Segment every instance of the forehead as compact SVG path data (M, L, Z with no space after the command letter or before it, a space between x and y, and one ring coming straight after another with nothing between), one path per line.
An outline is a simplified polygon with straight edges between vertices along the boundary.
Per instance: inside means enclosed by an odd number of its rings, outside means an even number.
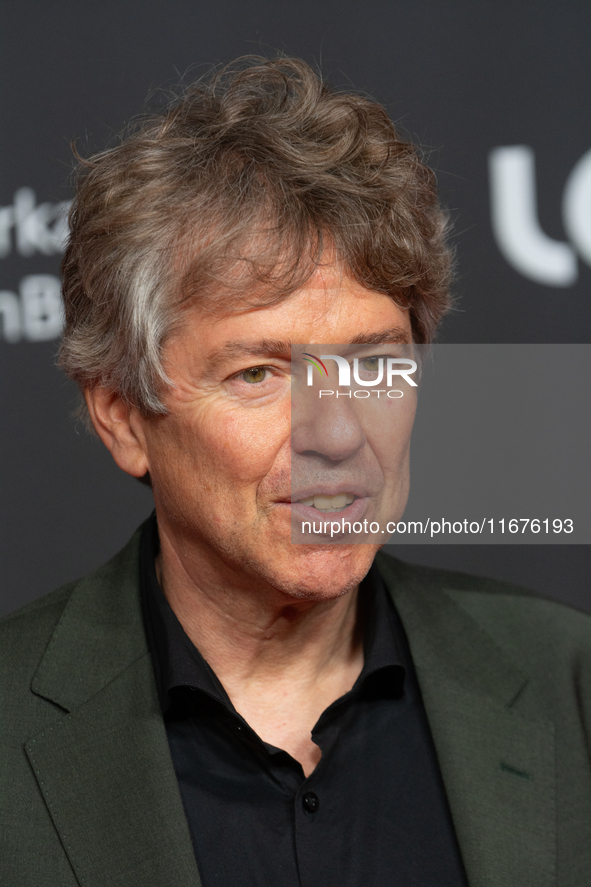
M320 267L302 287L276 304L235 311L220 316L209 313L198 306L192 306L185 312L185 319L176 336L178 344L199 342L201 353L207 352L212 359L225 360L239 351L257 358L264 352L287 352L292 343L345 343L391 341L411 342L410 312L398 306L390 296L365 288L336 265Z

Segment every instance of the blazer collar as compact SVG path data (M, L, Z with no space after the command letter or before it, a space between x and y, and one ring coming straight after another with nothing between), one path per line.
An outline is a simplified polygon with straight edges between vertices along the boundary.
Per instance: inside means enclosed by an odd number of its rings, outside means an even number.
M453 598L453 579L448 590L440 575L433 580L429 573L380 555L377 563L405 626L414 661L470 886L476 887L505 887L511 883L523 887L550 887L555 884L556 834L554 815L555 766L553 723L523 715L518 702L531 678L499 648L493 639Z
M57 704L67 711L72 711L91 698L132 663L148 653L139 603L138 583L140 530L138 530L124 549L102 568L81 580L73 592L57 626L32 682L33 692Z
M87 887L108 884L112 887L197 887L200 883L191 840L170 755L142 623L138 583L139 532L124 550L105 567L77 584L32 682L32 691L62 707L68 714L26 742L25 749L51 817L79 882Z
M415 567L379 553L376 562L412 642L412 649L419 651L419 658L427 657L431 661L437 661L448 679L456 682L467 689L495 700L502 704L511 706L529 682L529 675L500 648L486 631L464 610L454 600L453 574Z

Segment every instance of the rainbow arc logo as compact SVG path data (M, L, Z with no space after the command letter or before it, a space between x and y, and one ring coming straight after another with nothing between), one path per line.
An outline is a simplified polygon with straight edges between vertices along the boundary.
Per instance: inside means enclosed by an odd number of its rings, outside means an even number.
M309 353L303 353L304 358L308 363L316 368L322 376L323 371L328 378L328 372L326 367L322 360L314 355Z

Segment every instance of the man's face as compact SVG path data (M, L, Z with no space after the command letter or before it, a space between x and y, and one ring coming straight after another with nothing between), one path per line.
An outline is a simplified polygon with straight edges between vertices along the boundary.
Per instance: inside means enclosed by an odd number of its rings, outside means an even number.
M408 495L408 452L414 412L414 399L405 411L398 408L395 442L384 443L384 425L375 429L375 412L367 411L368 420L345 399L334 399L319 418L302 421L291 435L291 343L348 343L365 339L411 342L409 314L397 307L390 297L365 289L333 265L321 267L304 287L279 304L216 318L198 308L188 308L183 325L165 345L165 367L174 385L165 398L168 416L141 420L148 469L152 479L159 526L190 573L197 567L238 583L277 589L292 598L318 600L334 597L353 588L367 572L378 546L365 544L301 545L291 543L291 468L307 480L306 498L360 484L360 477L370 477L379 513L381 499L389 499L388 517L400 517Z

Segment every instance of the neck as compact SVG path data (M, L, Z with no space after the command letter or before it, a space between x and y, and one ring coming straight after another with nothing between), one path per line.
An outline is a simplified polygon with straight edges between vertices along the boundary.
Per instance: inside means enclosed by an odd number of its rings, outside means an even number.
M314 770L321 757L320 749L312 740L311 731L323 711L333 702L351 689L363 667L363 647L357 612L358 587L331 599L299 600L261 580L253 580L220 564L217 569L197 554L180 553L164 527L160 530L161 553L157 565L158 578L172 608L187 634L217 675L236 709L263 740L288 752L299 761L306 777Z
M361 643L357 622L357 587L342 595L328 600L296 600L278 589L261 582L254 583L229 573L219 576L196 559L181 556L165 529L161 534L161 548L156 567L159 581L168 601L187 634L226 687L239 683L278 682L284 677L312 684L343 664L359 658Z

